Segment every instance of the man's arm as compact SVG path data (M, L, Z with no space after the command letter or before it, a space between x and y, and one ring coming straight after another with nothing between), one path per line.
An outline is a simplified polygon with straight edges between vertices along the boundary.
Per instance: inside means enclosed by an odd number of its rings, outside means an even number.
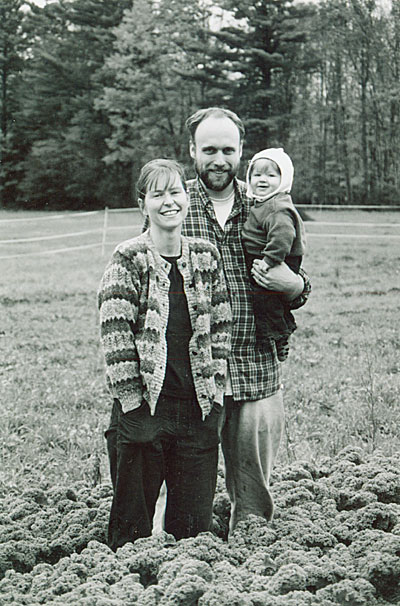
M301 268L298 275L293 272L286 263L281 263L265 271L265 264L260 260L256 259L253 263L252 270L252 274L256 282L264 288L281 293L285 296L290 303L291 309L297 309L306 303L311 291L311 282L306 272Z

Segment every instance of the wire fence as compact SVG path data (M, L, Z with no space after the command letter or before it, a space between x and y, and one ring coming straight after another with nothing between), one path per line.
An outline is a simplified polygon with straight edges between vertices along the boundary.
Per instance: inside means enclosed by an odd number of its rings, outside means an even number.
M139 215L140 211L136 208L127 208L111 209L107 208L103 210L52 215L48 216L39 215L35 217L21 217L9 219L0 219L0 230L3 225L8 227L13 223L18 225L24 223L41 222L79 218L97 215L103 215L101 227L77 231L69 231L58 234L0 239L0 245L7 245L36 243L99 234L99 239L92 243L35 251L22 252L13 254L0 255L0 260L35 255L48 255L93 248L100 248L102 257L104 256L106 247L116 242L107 242L107 234L111 232L130 229L131 225L109 225L110 214L127 213L135 213ZM319 226L378 228L393 228L400 227L400 222L382 223L371 222L317 221L305 219L307 238L342 238L359 240L372 239L400 239L400 234L376 234L370 233L366 234L354 233L316 233L309 229L310 225ZM321 215L323 210L385 210L396 211L400 210L400 206L357 206L317 205L299 204L295 207L320 211Z

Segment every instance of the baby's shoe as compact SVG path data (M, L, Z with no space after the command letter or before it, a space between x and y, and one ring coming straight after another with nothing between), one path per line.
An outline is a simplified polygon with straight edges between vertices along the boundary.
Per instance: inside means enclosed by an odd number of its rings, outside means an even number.
M285 361L287 359L289 352L289 341L288 337L284 337L276 341L276 347L278 360L281 362Z

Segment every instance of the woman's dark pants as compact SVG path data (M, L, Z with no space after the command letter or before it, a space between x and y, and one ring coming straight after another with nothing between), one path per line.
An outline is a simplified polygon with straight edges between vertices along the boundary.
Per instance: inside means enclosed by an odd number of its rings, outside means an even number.
M194 536L201 532L210 530L212 521L212 507L216 484L218 457L218 420L221 408L215 404L211 413L202 421L200 408L196 400L178 400L174 398L160 397L157 404L155 415L151 416L146 402L138 408L123 415L119 402L115 399L110 426L106 433L114 495L109 522L108 539L109 546L114 550L130 541L151 535L153 514L161 485L165 478L167 488L167 501L165 517L165 530L177 539Z

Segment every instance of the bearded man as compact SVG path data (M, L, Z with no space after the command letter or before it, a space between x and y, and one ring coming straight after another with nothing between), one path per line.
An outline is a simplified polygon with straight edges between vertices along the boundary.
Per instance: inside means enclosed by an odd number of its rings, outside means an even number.
M250 202L246 195L246 184L237 178L243 146L244 126L239 116L227 109L213 107L196 111L186 122L190 135L190 153L198 176L187 183L190 200L190 206L183 228L184 235L205 238L217 246L221 255L232 307L233 319L232 352L228 362L229 374L225 390L223 423L221 433L221 440L225 463L225 481L231 503L230 534L241 519L253 514L272 520L274 506L269 484L271 472L278 450L284 428L284 413L279 364L273 340L269 349L257 347L255 322L250 293L248 273L241 241L242 227L248 216ZM294 309L304 304L311 289L306 273L294 274L284 262L264 273L255 260L254 279L265 288L284 293Z

